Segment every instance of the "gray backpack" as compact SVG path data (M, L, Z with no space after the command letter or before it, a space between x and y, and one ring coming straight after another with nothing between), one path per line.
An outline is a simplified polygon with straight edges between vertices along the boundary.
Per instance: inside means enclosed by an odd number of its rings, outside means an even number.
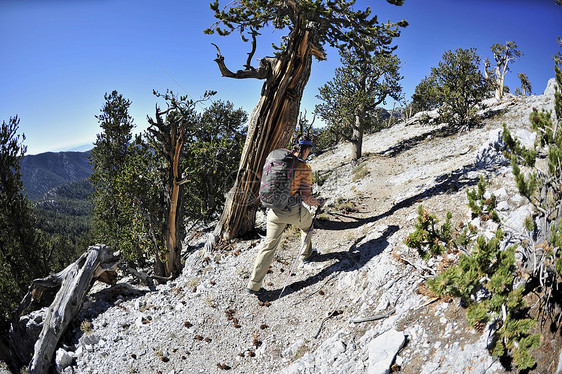
M291 183L294 178L294 175L300 161L292 152L286 149L276 149L269 154L264 165L259 192L260 200L263 206L270 208L283 209L287 209L293 206L298 205L301 201L300 195L291 195Z

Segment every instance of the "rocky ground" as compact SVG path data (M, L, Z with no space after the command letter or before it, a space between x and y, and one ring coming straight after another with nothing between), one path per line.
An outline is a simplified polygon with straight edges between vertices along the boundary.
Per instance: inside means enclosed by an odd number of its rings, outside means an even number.
M504 122L524 140L532 142L532 135L528 133L528 116L533 106L553 108L553 97L549 94L509 100L505 105L488 107L481 127L442 138L443 126L426 127L415 123L403 123L367 137L364 142L364 158L358 162L349 162L350 146L344 144L311 160L310 164L325 180L314 189L330 200L313 234L313 244L320 254L311 264L298 265L292 275L288 277L299 246L297 233L289 228L266 280L266 292L261 296L248 295L244 291L260 239L236 241L212 253L203 253L204 232L186 245L185 269L180 278L152 290L123 282L113 287L96 284L56 356L63 373L217 373L225 371L241 373L388 373L503 373L508 372L486 349L489 338L488 331L479 332L468 326L458 300L437 300L424 292L424 279L431 277L438 267L438 260L425 262L402 242L413 229L419 204L443 220L447 211L452 211L455 223L471 221L465 190L475 187L481 175L487 180L489 190L498 196L501 221L508 229L519 230L530 209L517 193L509 165L498 150L499 131ZM548 352L541 352L537 373L556 373L561 340L559 335L548 341ZM481 231L490 236L497 227L482 222ZM289 285L280 297L285 281ZM360 321L369 317L379 318L371 321Z

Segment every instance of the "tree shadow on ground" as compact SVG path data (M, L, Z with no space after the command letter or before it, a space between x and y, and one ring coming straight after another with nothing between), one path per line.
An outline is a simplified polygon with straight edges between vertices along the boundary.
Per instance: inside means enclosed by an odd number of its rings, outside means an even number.
M118 283L94 293L90 294L85 302L91 303L85 314L86 318L94 318L103 313L111 307L115 306L116 300L121 300L120 302L132 300L143 296L150 291L146 289L139 289L127 283Z
M423 141L429 136L435 136L444 130L441 126L432 130L410 138L402 140L395 145L383 151L376 153L377 155L389 157L394 157L401 153L413 148Z
M357 239L348 251L333 252L324 254L319 254L313 258L311 262L315 263L330 262L336 260L336 262L321 270L316 275L312 275L305 279L288 284L281 296L282 288L270 290L264 292L258 296L260 301L273 301L286 296L323 281L334 273L355 271L360 269L373 258L379 255L388 247L389 243L388 239L400 229L397 225L391 225L376 238L365 241L365 236Z
M385 150L377 153L376 154L380 156L390 157L394 157L415 147L429 137L440 137L445 138L459 133L463 131L468 131L483 126L484 124L481 120L477 120L466 125L427 125L430 126L438 126L431 130L401 141ZM497 114L503 112L494 112L490 117ZM480 119L488 118L488 116L484 116Z
M315 223L315 227L322 230L336 231L353 229L378 220L391 216L399 210L413 206L413 205L431 197L450 192L456 192L465 188L473 186L477 184L479 180L479 176L469 176L470 171L480 170L473 165L465 166L454 171L435 178L435 185L395 204L387 211L375 216L364 218L358 218L338 213L331 214L338 217L343 217L347 219L351 219L351 221L345 221L323 220Z

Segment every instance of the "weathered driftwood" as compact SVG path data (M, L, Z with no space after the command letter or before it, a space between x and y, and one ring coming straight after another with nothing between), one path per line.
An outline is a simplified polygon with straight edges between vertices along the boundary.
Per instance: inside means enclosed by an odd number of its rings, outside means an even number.
M352 322L357 324L360 323L374 321L386 318L395 313L395 308L391 308L389 311L381 314L376 315L363 318L361 318L353 319Z
M18 320L21 315L31 303L32 299L40 297L43 290L47 288L60 286L58 293L47 311L39 338L35 344L33 357L31 361L29 370L30 374L39 373L47 373L52 363L53 356L58 342L68 325L81 308L85 296L96 279L111 283L115 281L116 269L119 261L106 245L97 245L91 247L76 261L57 274L52 274L45 278L34 280L15 315L13 320ZM18 349L17 342L12 342L11 347L12 352Z

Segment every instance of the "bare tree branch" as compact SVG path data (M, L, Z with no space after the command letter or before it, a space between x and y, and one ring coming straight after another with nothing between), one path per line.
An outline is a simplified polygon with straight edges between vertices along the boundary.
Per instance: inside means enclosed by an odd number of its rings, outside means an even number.
M251 61L255 53L257 44L256 41L256 35L260 35L256 30L252 29L252 48L248 55L247 61L245 66L247 70L255 70L255 68L251 65Z
M221 53L219 48L216 44L212 43L217 50L217 57L214 61L216 62L223 77L226 77L238 79L246 79L248 78L265 79L272 74L271 73L273 64L277 59L272 57L266 57L260 60L258 68L256 69L249 65L249 61L245 66L247 70L239 70L235 73L227 68L224 62L224 57ZM254 55L255 49L250 54L249 59Z

